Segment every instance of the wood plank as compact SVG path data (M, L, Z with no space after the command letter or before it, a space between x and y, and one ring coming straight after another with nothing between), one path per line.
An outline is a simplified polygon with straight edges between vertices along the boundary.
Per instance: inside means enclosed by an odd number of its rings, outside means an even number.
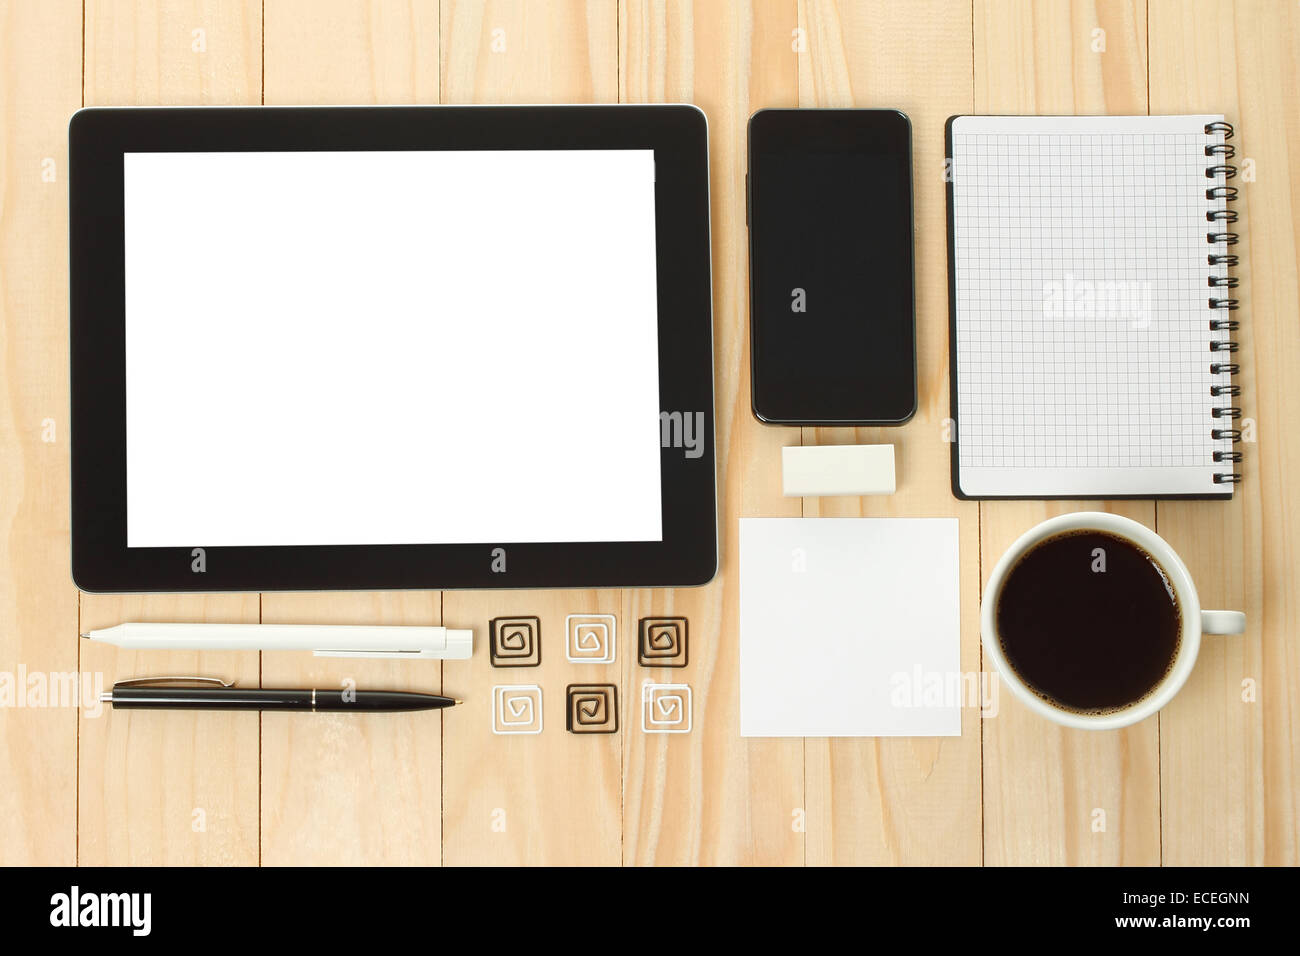
M84 102L88 106L172 105L242 105L259 103L261 93L261 0L234 0L217 4L191 0L85 0Z
M258 859L258 719L256 715L133 712L81 720L79 843L82 864L135 864L256 863ZM87 105L258 104L261 94L261 6L254 0L223 4L146 2L123 3L88 0L85 10L85 100ZM84 595L81 600L81 628L101 628L132 620L257 622L259 613L258 595ZM259 671L258 653L206 654L171 652L121 652L103 644L82 650L82 667L104 672L106 682L132 676L204 674L256 684Z
M1159 821L1159 749L1157 721L1154 717L1118 732L1081 731L1060 727L1031 711L1003 684L999 687L997 717L983 721L984 859L988 865L1157 865L1160 860ZM1151 502L1060 501L1056 502L1010 501L981 504L981 588L998 559L1024 531L1054 515L1080 511L1113 511L1152 527L1155 512Z
M976 104L979 112L1139 115L1146 113L1146 0L977 0L974 4Z
M267 105L433 104L439 102L439 0L267 0L265 7L265 101Z
M467 702L445 718L443 816L445 865L618 865L621 860L620 809L621 738L636 731L637 713L618 677L621 659L634 652L630 622L620 611L620 591L542 591L444 592L444 612L447 625L475 629L474 659L444 662L445 691ZM618 685L618 729L616 733L576 735L566 731L567 687L572 684ZM535 617L540 628L541 661L538 667L493 667L489 661L489 620L493 617ZM570 663L566 658L566 617L571 614L614 615L617 656L614 664ZM536 686L541 690L541 733L499 734L493 732L494 687Z
M1158 725L1155 718L1116 733L1083 732L1056 727L1022 706L1004 687L999 697L999 717L983 722L984 854L989 864L1155 864L1159 862L1159 778ZM1146 114L1146 4L1121 0L1064 4L1029 0L995 2L980 0L975 6L976 113ZM1054 514L1090 510L1112 510L1154 527L1155 513L1152 502L1007 502L981 502L981 590L995 562L1020 534Z
M1161 715L1163 862L1174 865L1296 864L1300 860L1297 803L1300 798L1300 738L1294 729L1300 703L1300 655L1295 642L1300 574L1300 515L1293 506L1295 474L1300 467L1300 436L1295 429L1300 403L1294 384L1300 357L1297 249L1300 244L1300 203L1293 180L1300 154L1300 114L1294 94L1300 79L1295 53L1300 17L1295 4L1182 2L1151 0L1151 112L1223 112L1236 127L1237 162L1253 160L1253 177L1238 176L1241 244L1233 249L1242 257L1238 343L1244 414L1254 420L1258 441L1242 443L1244 480L1231 502L1161 502L1158 507L1158 531L1179 551L1196 581L1203 607L1244 610L1249 624L1244 637L1205 637L1197 667L1185 688ZM1247 694L1246 681L1254 682L1253 698Z
M1300 524L1287 481L1300 467L1293 369L1300 367L1300 200L1290 184L1300 141L1296 47L1300 11L1268 0L1150 0L1150 112L1224 111L1239 128L1234 144L1257 163L1258 179L1241 185L1243 403L1259 439L1244 446L1246 482L1234 503L957 503L947 496L947 448L937 436L948 407L945 225L938 169L944 117L953 112L1146 112L1147 5L1136 0L835 4L804 0L567 0L551 7L521 2L265 0L267 102L452 102L697 101L710 117L722 573L709 587L681 591L449 593L446 623L476 628L476 659L445 666L446 688L471 702L431 721L448 724L445 767L433 724L413 721L314 724L241 715L70 714L64 709L0 709L0 863L92 863L257 863L278 863L409 862L616 863L977 862L1004 863L1157 863L1188 864L1297 863L1298 657L1291 639L1300 599ZM1187 560L1207 605L1245 609L1251 626L1244 638L1208 638L1192 681L1158 719L1116 735L1066 733L1028 714L1003 692L995 721L964 713L962 738L942 741L739 741L735 521L741 514L957 514L962 521L963 669L979 668L974 597L988 568L1018 533L1053 513L1107 506L1155 526ZM914 119L922 412L903 430L798 430L761 427L749 416L745 231L743 227L744 122L754 108L793 105L902 106ZM439 687L439 666L302 659L296 655L124 653L75 641L79 604L68 574L66 312L66 247L66 121L79 102L82 3L0 1L0 474L0 671L89 672L114 677L205 671L245 681L341 680L392 687ZM86 104L253 103L261 101L261 2L85 0ZM442 619L438 593L300 595L81 596L82 629L133 620L268 620L429 623ZM901 490L891 499L789 501L779 496L779 448L798 442L898 441ZM539 670L493 670L486 659L487 618L515 612L541 616L546 652ZM641 734L639 683L682 677L696 689L695 732L679 739ZM564 732L564 686L575 679L618 684L621 732L585 740ZM692 664L678 672L635 664L635 620L649 614L683 614L691 620ZM539 737L495 737L489 728L491 686L516 681L545 687L545 732ZM582 610L616 614L621 638L616 665L570 665L563 658L564 616ZM1092 809L1107 810L1107 832L1092 833ZM376 794L376 779L397 769L397 783ZM1106 53L1089 48L1096 27L1105 30ZM805 54L791 52L794 29L804 28ZM971 814L984 796L984 840ZM54 418L57 441L42 441L45 418ZM41 180L44 159L54 159L55 182ZM810 839L790 824L804 810Z
M455 733L464 714L458 711L445 716L440 712L363 715L265 714L262 719L261 856L264 865L438 865L441 860L441 744L444 719ZM399 592L264 594L264 623L435 625L441 620L439 592ZM265 652L262 667L262 686L341 687L441 692L441 667L438 661L396 661L305 657L301 654Z
M444 738L444 862L448 864L617 864L620 860L620 744L628 722L626 688L620 687L620 729L616 734L573 735L565 731L565 688L572 683L618 684L618 665L572 664L565 659L565 619L568 614L615 614L619 659L630 653L629 622L620 612L621 591L448 592L444 596L444 621L450 626L475 628L474 659L444 664L444 687L468 703L446 718L448 731ZM617 8L613 2L454 2L443 0L441 76L444 102L526 103L612 101L617 97ZM488 661L488 620L502 615L536 615L540 620L543 651L539 668L493 668ZM493 686L532 684L542 688L542 734L501 736L492 730Z
M952 498L949 482L949 451L943 422L948 418L948 340L945 197L943 176L943 125L949 115L969 111L972 103L970 6L956 0L928 0L903 6L882 2L841 5L809 1L801 5L801 24L807 33L808 51L800 57L800 106L898 108L908 114L913 125L917 346L919 409L912 421L898 428L804 429L804 444L893 443L896 447L898 492L888 497L803 499L805 516L956 516L960 522L961 582L961 667L964 674L978 671L978 506ZM979 710L963 706L960 738L808 739L806 765L809 818L809 864L973 864L980 860Z
M780 448L799 441L798 430L762 426L751 415L748 337L748 257L745 213L746 125L750 114L761 107L796 106L796 63L791 36L798 24L796 3L645 2L628 0L620 5L621 99L626 102L691 102L703 108L709 121L713 258L716 445L719 471L720 567L716 580L701 589L627 591L622 606L630 629L641 617L678 615L688 619L689 661L687 668L644 668L637 663L631 630L623 668L628 724L624 734L623 826L624 860L630 864L800 864L804 856L803 746L800 740L739 740L739 688L737 519L742 515L798 516L799 502L780 495ZM647 679L662 683L686 682L692 689L695 725L690 735L650 735L641 732L641 685Z
M76 696L60 698L72 706L28 708L28 675L45 687L52 676L78 672L77 593L70 576L69 441L67 306L67 121L80 104L81 3L67 0L48 3L0 2L0 682L0 780L0 865L67 865L76 861Z
M261 859L268 865L393 864L438 864L441 859L441 741L443 716L437 713L359 716L264 715L262 725ZM438 2L271 0L265 9L265 104L434 103L438 102ZM437 592L263 594L262 619L268 623L435 625L441 621L441 595ZM337 686L350 679L356 687L437 691L442 683L439 662L314 658L293 654L263 654L263 686Z
M252 865L258 863L258 787L259 715L171 711L113 711L106 707L98 718L82 713L80 737L78 840L81 865ZM258 619L257 594L115 596L82 594L82 629L104 628L131 621L256 623ZM105 687L119 679L148 676L214 676L249 687L258 685L258 652L127 651L83 641L82 670L103 672Z
M617 100L617 6L614 0L555 0L546 4L528 3L524 0L443 0L441 7L442 38L441 45L442 100L446 103L519 103L523 104L613 102Z

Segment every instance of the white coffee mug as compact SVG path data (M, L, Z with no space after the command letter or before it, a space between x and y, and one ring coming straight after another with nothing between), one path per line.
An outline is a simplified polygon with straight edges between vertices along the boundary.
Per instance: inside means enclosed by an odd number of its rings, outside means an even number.
M1154 532L1130 518L1103 512L1078 512L1047 519L1021 536L995 565L985 588L981 611L981 630L984 653L997 669L1002 683L1030 708L1050 720L1072 728L1108 731L1140 722L1164 707L1179 691L1191 673L1198 654L1202 634L1230 635L1244 633L1246 620L1242 612L1201 609L1199 598L1187 568L1172 547ZM1060 534L1083 529L1109 533L1134 544L1155 559L1168 575L1180 611L1182 628L1178 653L1167 675L1151 693L1121 710L1093 715L1074 712L1052 704L1027 686L1007 663L997 631L996 608L1008 572L1027 551L1040 542Z

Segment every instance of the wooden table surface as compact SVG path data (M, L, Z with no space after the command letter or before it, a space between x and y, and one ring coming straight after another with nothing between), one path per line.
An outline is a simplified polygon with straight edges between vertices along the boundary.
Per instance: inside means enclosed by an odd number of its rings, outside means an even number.
M1292 476L1300 474L1300 333L1297 246L1300 242L1300 5L1292 0L862 0L556 0L552 2L429 0L0 0L0 683L34 673L215 674L247 682L439 688L469 699L456 713L387 717L108 713L6 705L0 716L0 862L15 864L670 863L743 864L1296 864L1300 756L1300 509ZM662 102L698 103L710 124L721 571L709 587L677 590L80 596L69 575L66 124L80 105ZM957 502L949 492L947 301L943 125L950 114L1223 112L1236 127L1242 191L1242 401L1256 440L1245 445L1245 482L1232 502ZM1164 712L1123 732L1075 733L1041 721L1004 693L996 719L966 708L957 739L740 739L738 725L737 520L740 515L953 515L961 522L962 670L981 669L977 614L983 576L1016 535L1050 514L1100 506L1152 525L1184 556L1208 605L1246 611L1246 636L1206 639L1192 680ZM785 429L759 426L749 411L744 173L745 120L756 109L775 106L901 107L914 122L920 411L903 429ZM330 661L289 653L131 653L78 641L78 631L133 620L438 624L476 628L476 657L467 663ZM781 445L857 441L899 444L899 493L871 499L783 499L778 482ZM654 676L685 679L694 689L694 731L673 737L642 734L634 634L637 618L666 612L690 618L690 666ZM548 650L538 671L493 671L483 638L492 615L538 614ZM502 738L489 732L489 689L522 673L546 689L544 734ZM619 684L623 729L606 737L564 732L564 685L596 679ZM564 615L581 611L618 616L619 661L602 669L563 661Z

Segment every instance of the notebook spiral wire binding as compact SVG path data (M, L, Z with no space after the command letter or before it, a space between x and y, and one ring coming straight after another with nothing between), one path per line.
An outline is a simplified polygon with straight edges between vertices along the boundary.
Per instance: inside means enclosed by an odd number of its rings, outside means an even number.
M1208 308L1230 314L1210 320L1210 331L1232 333L1239 329L1239 321L1229 315L1238 310L1238 299L1224 296L1217 290L1236 289L1239 283L1238 277L1227 274L1227 269L1238 266L1238 255L1212 253L1206 258L1210 267L1222 267L1224 274L1210 274L1207 284L1212 291L1208 300ZM1205 135L1222 132L1224 142L1204 147L1205 156L1213 162L1205 170L1206 179L1232 180L1238 170L1228 162L1235 156L1235 147L1228 142L1234 135L1234 126L1225 122L1214 122L1204 126ZM1208 210L1205 217L1210 226L1206 241L1211 245L1235 246L1240 238L1236 232L1222 230L1238 221L1237 211L1226 208ZM1218 360L1224 352L1230 355L1238 351L1237 341L1228 338L1210 342L1210 351L1214 354L1210 367L1211 375L1236 375L1240 366L1234 362ZM1237 187L1216 185L1206 190L1206 200L1228 203L1238 199ZM1229 405L1211 409L1215 420L1226 419L1228 425L1241 417L1241 407ZM1232 427L1210 429L1213 440L1230 440L1234 445L1242 439L1241 429ZM1243 453L1234 450L1213 452L1213 462L1240 463ZM1211 396L1240 396L1240 386L1236 384L1211 386ZM1239 471L1214 474L1215 484L1237 484L1243 480Z

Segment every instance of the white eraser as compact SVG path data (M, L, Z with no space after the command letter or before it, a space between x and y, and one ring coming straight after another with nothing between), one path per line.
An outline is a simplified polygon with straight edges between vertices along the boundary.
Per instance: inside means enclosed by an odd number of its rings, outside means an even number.
M896 491L894 446L890 444L875 445L788 446L783 448L783 492L786 497L848 495L854 496L892 494Z

